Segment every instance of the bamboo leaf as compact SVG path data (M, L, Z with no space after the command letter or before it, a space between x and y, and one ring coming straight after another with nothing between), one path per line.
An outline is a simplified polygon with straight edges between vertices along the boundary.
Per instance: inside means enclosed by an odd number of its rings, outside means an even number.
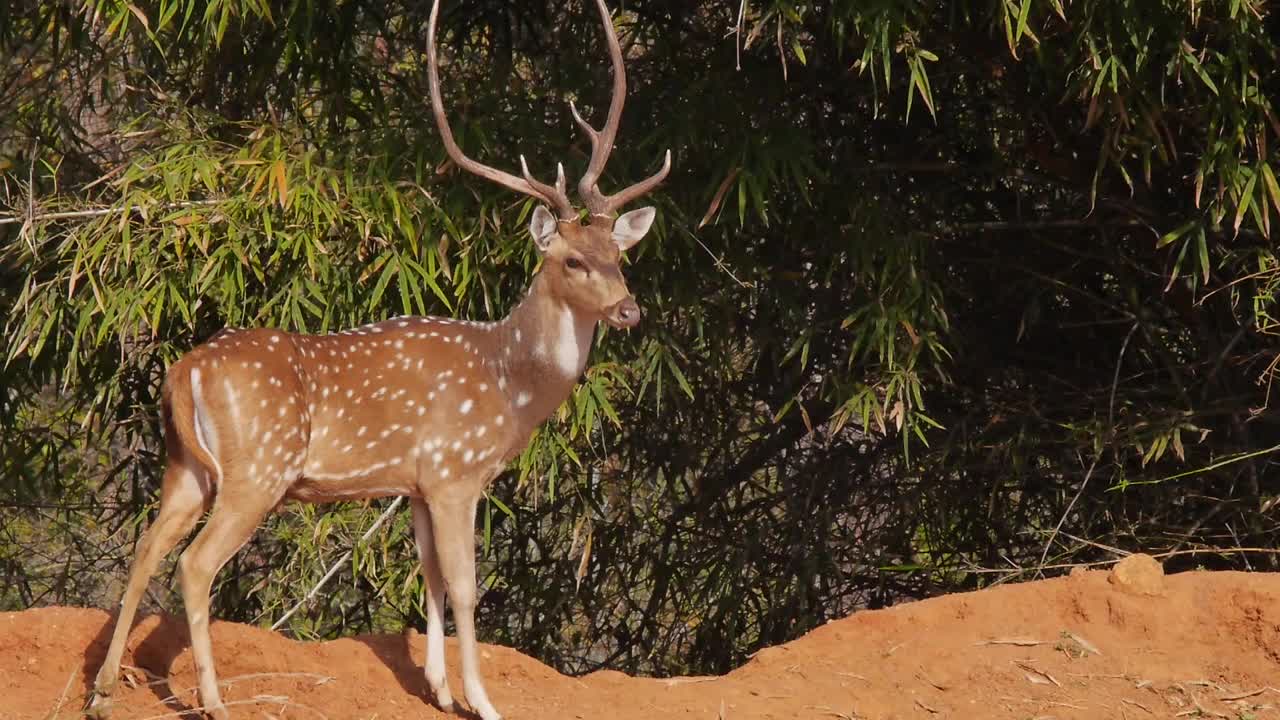
M1234 232L1238 233L1242 220L1252 203L1254 189L1258 175L1256 172L1250 175L1239 198L1233 225Z

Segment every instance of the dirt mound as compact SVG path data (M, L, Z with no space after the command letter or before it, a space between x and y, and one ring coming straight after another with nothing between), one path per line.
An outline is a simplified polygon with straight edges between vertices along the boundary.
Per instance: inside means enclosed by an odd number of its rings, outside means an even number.
M1167 717L1280 718L1280 575L1189 572L1164 579L1156 594L1131 591L1102 571L933 599L855 615L827 625L794 642L762 651L743 667L721 678L636 679L611 671L571 679L507 647L483 646L483 668L493 702L511 719L704 717L708 718L1128 718ZM236 718L450 718L423 701L423 640L416 632L303 644L259 628L214 622L211 633L225 696ZM74 718L107 646L110 616L101 610L47 608L0 615L0 719ZM115 719L163 718L194 704L195 673L181 620L154 615L137 624L125 659L136 685L118 690ZM450 642L451 686L458 688L456 647Z

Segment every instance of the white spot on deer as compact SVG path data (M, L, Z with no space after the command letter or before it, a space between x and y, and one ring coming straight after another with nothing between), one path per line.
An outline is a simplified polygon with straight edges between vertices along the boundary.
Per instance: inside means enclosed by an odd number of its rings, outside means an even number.
M499 426L504 425L505 421L505 415L498 415L495 419L495 424Z
M531 401L531 396L528 392L522 391L518 394L516 401L517 407L524 407L528 405Z
M356 434L357 437L362 437L365 433L367 430L367 426L361 426L358 430Z
M465 414L469 413L472 408L474 403L472 399L468 398L469 399L464 400L459 407L459 411L461 414Z
M432 460L434 464L438 465L442 462L443 458L443 454L437 451L432 454Z
M480 425L476 430L475 435L477 438L482 437L486 434L487 430L487 425Z
M463 457L464 462L471 463L474 457L474 451L471 449L467 449L464 454Z

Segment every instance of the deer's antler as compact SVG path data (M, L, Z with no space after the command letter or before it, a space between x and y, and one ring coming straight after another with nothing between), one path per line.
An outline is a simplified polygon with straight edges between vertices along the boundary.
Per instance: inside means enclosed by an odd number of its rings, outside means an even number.
M612 195L606 196L599 189L598 182L614 146L626 95L626 77L624 61L619 41L608 10L603 0L595 0L604 27L612 65L614 78L610 106L604 127L599 132L582 118L571 100L570 107L574 119L588 136L592 147L591 158L586 171L578 183L578 193L592 215L610 217L613 211L650 191L664 180L670 169L671 159L670 150L666 151L663 165L657 173Z
M570 108L575 120L588 136L592 149L588 166L578 184L578 193L591 215L611 218L615 210L650 191L665 179L671 167L671 152L667 149L662 167L652 176L610 195L605 195L599 190L598 182L614 146L626 94L626 78L623 54L605 0L595 0L605 30L614 76L610 106L604 127L597 131L581 116L571 100ZM465 155L455 141L443 108L438 75L438 63L435 42L439 0L434 0L429 20L427 54L431 106L447 152L456 164L462 169L518 192L538 198L555 208L561 220L576 220L577 214L568 198L563 167L559 165L555 186L544 184L533 178L522 155L520 159L522 178L479 162Z
M515 191L541 200L552 206L562 220L574 220L578 216L567 196L564 172L560 166L556 184L552 186L539 182L532 177L522 155L520 159L523 178L479 162L467 156L456 143L444 111L439 84L437 56L435 38L439 6L439 0L434 0L429 19L427 54L431 107L448 155L462 169Z

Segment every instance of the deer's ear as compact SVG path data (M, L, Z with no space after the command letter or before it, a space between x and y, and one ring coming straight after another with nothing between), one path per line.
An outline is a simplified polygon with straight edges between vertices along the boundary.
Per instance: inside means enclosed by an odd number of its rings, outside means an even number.
M554 215L544 206L540 205L535 208L530 223L529 230L538 250L545 253L549 249L551 242L557 231L557 221Z
M612 237L620 249L625 251L641 240L649 230L656 216L656 210L652 207L645 207L625 213L615 220L612 232Z

